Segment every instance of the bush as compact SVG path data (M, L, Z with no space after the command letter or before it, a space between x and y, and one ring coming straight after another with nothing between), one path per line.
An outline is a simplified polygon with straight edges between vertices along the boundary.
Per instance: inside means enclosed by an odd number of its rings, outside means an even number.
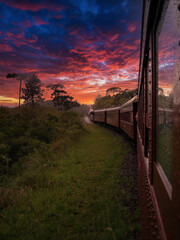
M9 164L11 160L8 155L9 155L10 146L9 148L8 143L7 145L5 141L5 137L4 133L0 132L0 174L2 174L6 172L7 172L9 165Z
M19 172L18 168L21 168L23 161L27 161L27 157L31 161L30 155L36 153L37 156L41 158L43 151L45 156L49 156L49 149L55 150L59 152L62 152L70 142L76 140L81 134L85 130L79 116L77 113L69 111L60 114L57 110L52 109L38 106L34 109L30 107L23 107L20 109L11 109L0 107L0 160L1 174L7 173L10 166L12 170L8 172L14 175L15 171ZM38 156L38 151L41 155Z
M12 160L8 157L9 147L7 144L0 144L0 170L1 174L2 174L8 171L10 161Z
M29 153L33 152L33 150L39 147L40 141L36 139L30 138L25 136L21 136L21 137L14 139L13 138L11 142L10 155L11 159L13 159L13 162L17 161L21 158L28 155Z

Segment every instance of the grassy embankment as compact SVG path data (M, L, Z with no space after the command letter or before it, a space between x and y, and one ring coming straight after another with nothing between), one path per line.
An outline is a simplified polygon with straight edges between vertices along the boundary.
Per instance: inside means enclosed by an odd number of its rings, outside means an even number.
M132 180L121 176L120 169L123 160L131 149L127 150L129 146L120 136L116 137L110 132L100 127L93 125L84 127L79 121L77 114L71 113L66 113L60 116L54 112L48 113L40 109L33 113L33 117L29 119L29 110L24 110L26 113L26 131L22 132L23 136L18 136L17 139L12 135L5 136L1 127L1 134L6 141L4 149L8 148L7 151L2 152L5 160L9 159L13 162L12 166L4 170L1 177L0 222L0 239L16 239L20 240L33 239L47 239L72 240L105 239L109 240L114 239L136 239L134 236L139 234L138 212L130 213L124 205L125 193L125 189L119 187L119 182L123 180L126 184L133 185ZM20 146L11 148L10 141L10 137L12 137L12 142L22 138L18 143L31 150L25 154ZM16 154L16 150L20 154L13 159L12 151ZM54 131L50 139L48 134L52 131ZM22 117L21 113L16 118L20 120ZM12 118L18 113L10 113ZM23 143L27 138L28 143L24 146ZM43 133L48 139L42 138ZM21 129L21 123L16 127ZM4 116L8 113L3 113L1 116ZM13 128L17 124L15 120ZM7 124L6 128L11 132ZM33 147L28 148L32 143Z

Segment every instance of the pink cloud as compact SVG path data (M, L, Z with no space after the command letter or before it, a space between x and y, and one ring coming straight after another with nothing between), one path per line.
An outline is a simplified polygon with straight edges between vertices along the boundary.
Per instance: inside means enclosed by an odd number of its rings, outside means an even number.
M129 33L130 32L131 33L135 31L137 27L137 23L135 22L130 22L132 23L127 23Z
M30 2L22 0L16 1L10 0L6 0L6 2L5 2L8 6L17 8L22 10L26 10L37 11L42 9L46 9L54 11L58 11L64 9L64 7L57 3L58 4L50 3L52 2L47 3L43 2L41 3L37 3L29 1ZM5 3L3 2L5 1L1 0L0 1L1 2Z
M43 19L38 16L35 16L34 19L36 25L38 25L49 24L43 20Z
M8 52L9 52L13 50L11 46L7 44L1 44L0 42L0 52L5 52L3 51Z

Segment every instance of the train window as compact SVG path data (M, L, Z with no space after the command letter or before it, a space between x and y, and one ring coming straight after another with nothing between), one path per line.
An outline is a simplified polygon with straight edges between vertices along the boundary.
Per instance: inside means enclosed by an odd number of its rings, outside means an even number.
M144 116L144 122L146 122L145 127L144 125L145 129L143 130L145 130L145 134L144 138L145 136L144 153L146 157L148 157L149 143L149 132L147 126L147 120L146 116L148 113L148 107L149 103L148 98L148 60L145 65L144 74L144 87L145 91L144 94L145 98L145 102L144 105L145 103Z
M172 181L172 166L173 144L173 101L174 95L173 90L175 74L175 70L177 67L179 42L178 37L178 33L177 14L179 14L177 6L177 0L169 0L171 1L166 1L167 3L163 12L159 26L158 33L159 33L158 38L158 73L157 108L157 160L161 166L170 182Z
M151 91L152 77L152 54L151 50L152 52L151 42L151 38L150 36L149 48L149 52L148 67L148 81L147 86L148 90L147 88L148 92L148 100L147 98L148 103L147 101L148 107L147 105L148 111L147 111L148 113L151 109L151 95L152 97L151 93L152 95Z
M141 85L141 86L139 98L138 109L138 113L139 129L142 141L143 146L144 144L144 84ZM142 79L144 78L143 76Z

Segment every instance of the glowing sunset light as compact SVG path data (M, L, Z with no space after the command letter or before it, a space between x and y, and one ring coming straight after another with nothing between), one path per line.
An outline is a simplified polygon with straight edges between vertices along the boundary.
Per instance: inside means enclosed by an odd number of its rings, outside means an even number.
M14 72L23 73L37 72L38 76L42 82L43 88L50 83L62 83L65 87L67 92L81 103L92 104L95 98L98 94L104 95L107 89L114 86L118 86L123 89L127 88L132 89L137 87L141 24L141 1L133 0L125 0L121 1L117 0L86 0L82 1L76 0L64 0L60 1L54 0L28 0L26 1L0 0L0 51L1 55L0 64L0 95L13 100L5 103L8 105L15 105L18 98L18 82L14 79L5 79L6 74ZM46 100L50 99L50 91L45 93ZM4 104L3 99L0 104Z
M12 98L8 97L0 96L0 105L7 106L14 106L15 104L15 107L18 103L18 99L16 98Z

